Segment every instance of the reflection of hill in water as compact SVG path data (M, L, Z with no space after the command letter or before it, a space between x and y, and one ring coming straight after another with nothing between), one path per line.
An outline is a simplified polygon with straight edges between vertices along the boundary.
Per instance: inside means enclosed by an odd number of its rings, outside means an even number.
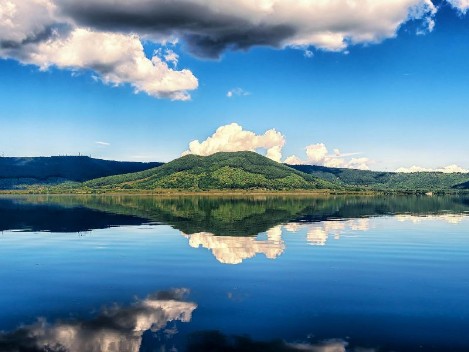
M202 233L208 232L215 235L232 236L253 236L266 231L277 225L292 222L316 222L331 219L349 219L385 215L407 215L424 216L453 213L458 214L469 212L469 199L465 197L451 196L432 197L422 196L401 196L377 197L341 196L303 197L299 196L277 197L262 197L258 196L246 197L168 197L123 195L113 196L28 196L0 198L0 229L24 229L75 232L118 225L135 225L150 221L170 225L186 234Z
M77 205L73 207L66 206L58 202L52 202L54 203L31 201L33 199L21 199L21 201L8 197L10 198L0 198L0 231L12 230L33 231L68 232L78 233L98 229L107 228L113 226L134 225L138 225L145 221L134 216L104 212L83 206Z

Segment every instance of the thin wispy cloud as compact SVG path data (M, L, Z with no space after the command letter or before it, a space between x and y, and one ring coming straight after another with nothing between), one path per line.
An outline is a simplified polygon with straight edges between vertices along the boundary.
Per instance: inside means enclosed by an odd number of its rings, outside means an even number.
M238 96L247 96L251 94L250 92L244 90L244 89L237 87L239 88L234 88L228 91L226 95L229 99L230 98Z
M106 147L111 145L110 143L102 141L96 141L95 144L97 144L97 145Z

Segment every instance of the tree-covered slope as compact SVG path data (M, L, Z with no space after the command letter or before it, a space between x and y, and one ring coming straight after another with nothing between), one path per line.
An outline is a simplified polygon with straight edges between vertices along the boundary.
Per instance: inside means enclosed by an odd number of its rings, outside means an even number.
M119 175L84 182L83 187L94 189L134 189L143 190L166 189L203 190L248 189L284 190L299 189L315 189L338 188L335 184L298 171L253 152L222 152L207 156L186 155L157 168L131 174Z
M328 181L337 183L344 186L382 190L419 191L432 191L458 189L469 189L469 174L465 173L420 172L414 173L381 172L373 171L342 168L333 168L311 165L288 165L297 170Z
M0 189L15 189L22 185L41 184L55 184L70 181L81 182L101 177L119 174L135 172L155 167L161 165L161 163L122 162L116 161L96 159L85 156L54 156L52 157L0 157Z

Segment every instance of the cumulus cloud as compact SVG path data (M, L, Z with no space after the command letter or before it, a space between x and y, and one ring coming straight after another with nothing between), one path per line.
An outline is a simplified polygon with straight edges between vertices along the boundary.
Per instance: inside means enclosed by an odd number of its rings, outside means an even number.
M305 148L308 159L311 163L316 164L323 163L323 162L327 156L328 152L327 148L326 147L323 143L320 143L316 144L310 145Z
M300 159L300 158L295 155L291 155L285 159L284 163L291 165L299 165L304 164L304 161Z
M250 95L250 92L248 92L243 89L238 87L239 88L234 88L228 91L226 95L226 96L230 98L236 96L245 96Z
M251 151L255 151L259 149L265 149L267 157L280 163L282 155L282 149L285 143L285 137L279 132L274 129L267 130L264 134L258 135L253 132L245 130L238 123L231 123L231 124L219 127L214 134L203 141L195 140L189 143L189 149L182 155L193 154L205 156L220 152Z
M276 47L314 47L331 51L343 50L351 44L366 43L376 43L395 36L401 25L409 21L418 21L427 28L437 10L430 0L321 1L273 0L264 1L228 0L183 0L163 1L134 0L130 3L126 1L102 0L98 2L91 0L61 0L60 7L62 14L72 18L82 25L107 31L136 32L151 38L177 38L182 40L190 52L201 57L218 57L225 49L244 50L257 45Z
M227 50L246 50L254 46L265 46L277 48L296 48L303 51L306 57L312 57L312 49L347 52L350 45L377 43L396 36L400 27L410 21L419 23L418 33L425 33L432 30L437 9L431 0L401 0L349 1L341 0L319 1L279 0L249 1L243 0L135 0L131 2L123 0L21 0L0 0L0 57L14 59L26 64L36 65L44 69L54 66L64 69L93 70L103 82L114 85L129 84L138 92L145 92L151 96L176 100L186 100L190 98L189 92L198 87L198 81L188 69L176 70L180 57L172 50L165 50L149 58L144 55L142 41L148 41L164 46L169 43L180 43L182 48L197 56L207 58L217 58ZM466 13L469 6L468 0L446 0L461 13Z
M453 173L469 173L469 170L454 164L443 167L434 169L430 168L426 168L418 166L404 167L399 168L395 171L397 172L406 173L427 172L432 172Z
M306 160L303 160L295 155L286 158L284 162L287 164L294 165L309 164L329 167L342 168L349 168L365 170L369 170L370 159L364 157L358 158L350 158L350 157L361 153L341 153L339 149L334 149L333 154L330 154L325 144L323 143L319 143L315 144L312 144L305 147L306 156Z
M114 85L130 84L138 92L144 92L151 96L176 100L186 100L190 98L189 91L197 88L198 82L192 72L186 69L176 70L169 67L168 63L177 63L177 55L169 50L163 56L155 55L150 58L146 57L141 39L137 34L118 33L111 31L100 31L85 27L77 27L72 20L59 15L59 3L56 4L50 0L26 0L19 2L12 2L8 0L0 0L0 57L15 59L23 63L39 66L42 71L52 66L64 69L77 70L92 70L104 83Z
M232 123L219 127L214 134L203 141L195 140L189 143L189 149L183 152L182 155L194 154L198 155L207 156L219 152L254 151L265 150L266 157L281 163L283 148L286 142L284 135L275 129L271 129L262 134L258 135L251 131L244 130L243 127L236 123ZM352 168L365 170L369 169L370 160L367 158L349 158L361 153L349 153L343 154L338 149L334 149L334 154L330 154L326 146L322 143L308 145L305 149L307 158L304 160L294 154L284 159L284 163L292 165L311 164L332 167Z

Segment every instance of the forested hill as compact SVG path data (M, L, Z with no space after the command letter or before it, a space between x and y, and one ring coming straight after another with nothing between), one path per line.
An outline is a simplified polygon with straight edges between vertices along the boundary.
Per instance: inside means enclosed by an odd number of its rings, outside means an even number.
M369 171L308 165L287 165L278 163L254 152L222 152L207 156L187 155L165 164L157 162L147 163L110 161L81 156L31 157L0 157L0 190L27 188L31 186L58 185L57 192L67 192L82 188L108 190L131 189L139 190L172 189L197 191L202 190L239 190L253 189L276 190L321 189L404 191L416 192L469 190L469 174L459 173L446 174L439 172L402 173ZM71 181L79 184L66 185Z
M410 173L382 172L375 171L340 168L333 168L311 165L288 165L297 170L328 181L337 183L344 186L361 188L362 189L385 190L414 191L464 190L469 189L469 173L463 173L422 172Z
M140 171L156 167L162 164L157 162L146 163L136 162L123 162L90 158L86 156L54 156L52 157L0 157L0 189L20 188L32 184L55 184L67 181L74 181L81 182L101 177Z
M142 190L173 189L197 191L202 190L237 190L254 189L277 190L310 189L335 189L340 188L335 184L298 171L253 152L220 152L209 156L187 155L156 168L131 174L114 176L88 181L80 186L90 189L114 190L129 189Z

